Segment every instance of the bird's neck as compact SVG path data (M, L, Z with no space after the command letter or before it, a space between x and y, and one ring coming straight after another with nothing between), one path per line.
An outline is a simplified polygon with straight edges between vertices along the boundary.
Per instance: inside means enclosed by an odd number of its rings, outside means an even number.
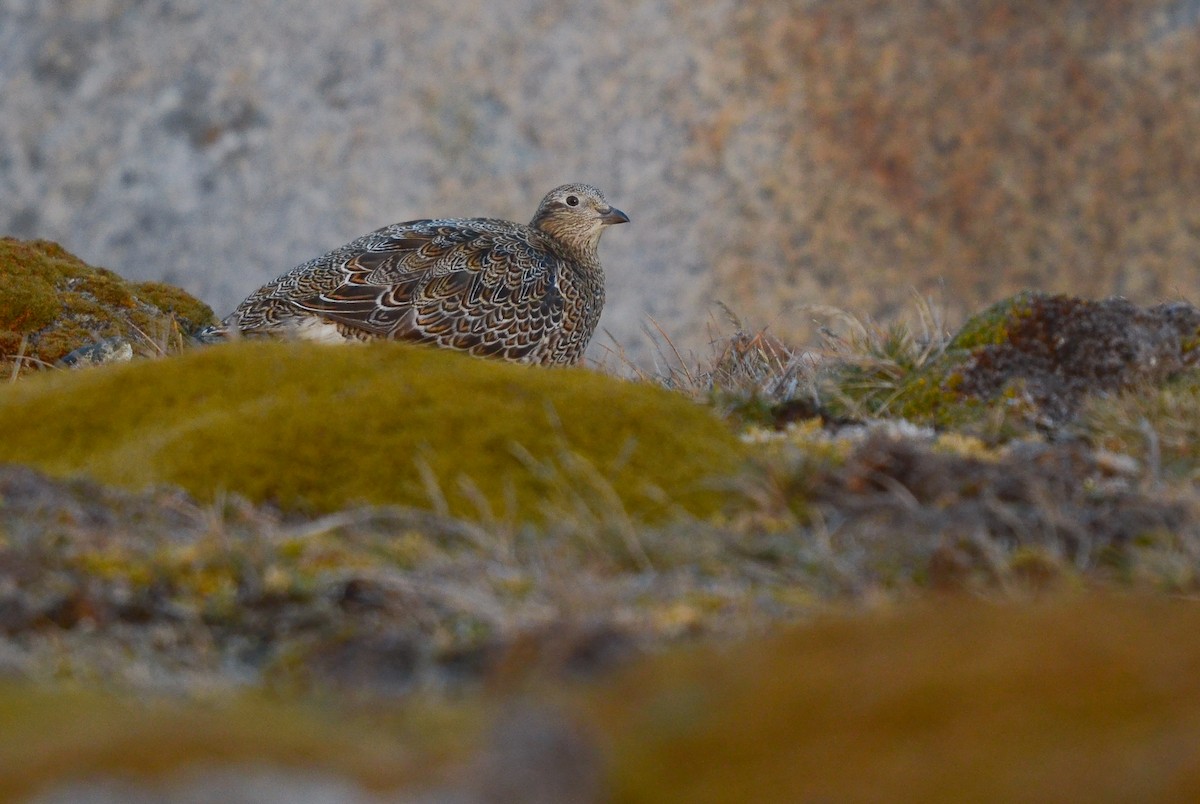
M536 219L530 225L551 238L562 248L580 260L590 263L598 263L598 253L599 231L594 234L583 233L571 227L561 225L552 218L545 218L540 220Z

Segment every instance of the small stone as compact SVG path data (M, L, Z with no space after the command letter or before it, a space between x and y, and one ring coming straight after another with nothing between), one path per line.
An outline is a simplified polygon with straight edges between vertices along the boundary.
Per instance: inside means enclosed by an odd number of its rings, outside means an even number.
M129 362L133 356L133 348L129 340L121 336L114 336L76 349L61 358L58 364L65 367L76 368L122 362Z

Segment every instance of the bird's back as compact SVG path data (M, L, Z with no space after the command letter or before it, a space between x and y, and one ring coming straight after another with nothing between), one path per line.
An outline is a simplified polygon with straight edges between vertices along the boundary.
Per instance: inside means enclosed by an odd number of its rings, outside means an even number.
M597 262L572 258L550 237L530 227L496 219L414 220L385 227L292 269L249 296L222 324L247 335L278 334L290 328L296 336L314 339L389 339L429 343L475 354L536 363L576 362L594 331L603 303L603 278Z

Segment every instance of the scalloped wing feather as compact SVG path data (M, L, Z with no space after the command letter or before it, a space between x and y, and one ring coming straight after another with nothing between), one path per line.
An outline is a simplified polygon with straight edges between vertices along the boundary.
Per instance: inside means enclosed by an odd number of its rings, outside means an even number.
M530 241L536 235L524 227L490 221L454 222L418 221L381 230L360 248L344 250L333 255L341 283L290 299L296 307L343 326L376 336L414 342L432 343L487 356L500 356L516 360L530 354L563 322L564 302L556 281L563 262L548 243Z

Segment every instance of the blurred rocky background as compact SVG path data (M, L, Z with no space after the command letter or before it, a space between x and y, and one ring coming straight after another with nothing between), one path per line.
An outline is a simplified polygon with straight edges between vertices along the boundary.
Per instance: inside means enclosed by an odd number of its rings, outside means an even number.
M611 300L602 325L632 354L648 356L648 316L683 349L704 352L717 301L782 338L802 340L831 307L886 319L909 311L913 292L932 296L951 322L1021 287L1129 297L1140 303L1198 295L1200 252L1200 2L1192 0L923 1L639 0L565 4L528 0L501 3L284 0L222 3L198 0L0 0L0 234L53 239L85 260L129 277L177 283L225 315L246 293L284 270L378 226L415 217L481 215L527 220L544 191L563 181L593 181L634 220L604 239ZM599 337L591 355L602 358L608 339Z

